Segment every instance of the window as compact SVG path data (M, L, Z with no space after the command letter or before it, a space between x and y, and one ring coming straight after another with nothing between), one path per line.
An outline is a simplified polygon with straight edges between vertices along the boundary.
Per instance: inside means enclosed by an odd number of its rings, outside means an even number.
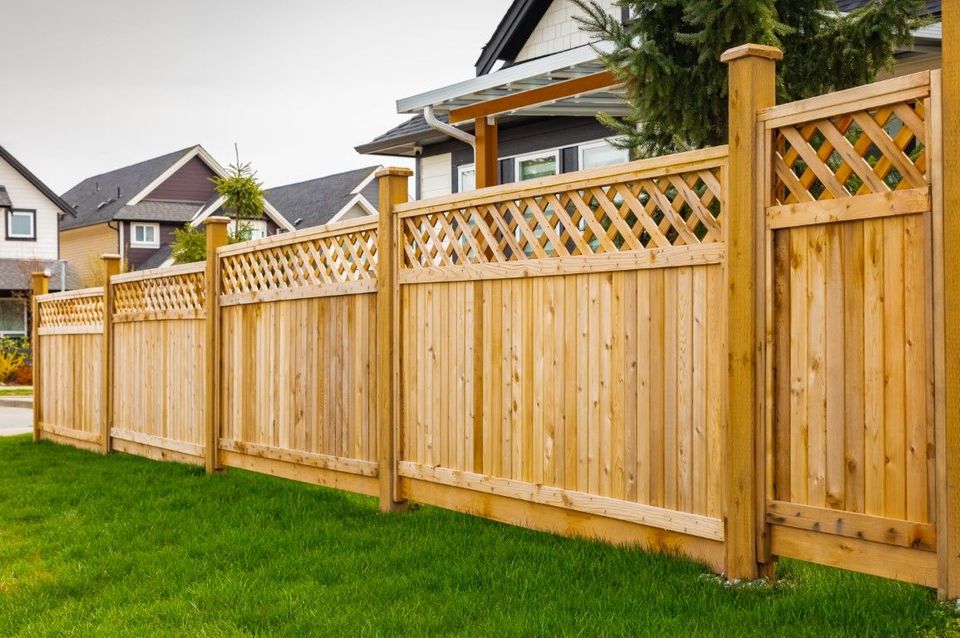
M268 235L267 221L262 219L260 220L245 220L240 223L240 232L242 241L247 241L266 238ZM233 219L228 226L228 232L232 234L237 230L237 222Z
M155 223L132 223L131 240L130 245L133 247L159 248L159 225Z
M602 141L593 143L581 145L579 150L580 156L580 169L583 170L602 167L629 161L629 151L625 149L619 149L615 147L610 143L606 141Z
M468 165L463 165L458 167L458 192L464 192L471 191L476 189L476 173L474 164L470 164Z
M22 298L2 298L0 301L0 337L13 336L26 336L27 332L27 308L26 299Z
M35 224L36 210L14 209L7 212L6 238L16 240L35 240Z
M559 174L559 151L549 151L551 152L527 155L516 158L516 167L517 181L522 181L555 175Z

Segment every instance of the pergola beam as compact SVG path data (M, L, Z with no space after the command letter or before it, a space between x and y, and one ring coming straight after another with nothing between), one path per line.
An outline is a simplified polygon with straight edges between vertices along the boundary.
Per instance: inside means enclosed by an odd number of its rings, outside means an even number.
M602 90L617 86L619 82L610 71L604 71L573 79L557 82L542 87L514 93L475 104L451 110L449 114L449 123L455 124L493 116Z

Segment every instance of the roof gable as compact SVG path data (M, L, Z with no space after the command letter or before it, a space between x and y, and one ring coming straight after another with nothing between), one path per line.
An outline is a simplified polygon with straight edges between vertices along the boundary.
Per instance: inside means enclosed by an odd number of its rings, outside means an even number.
M54 192L42 181L22 164L10 153L0 145L0 157L64 213L68 220L77 216L69 204ZM9 206L9 198L4 188L4 193Z
M488 42L484 47L475 65L477 76L489 73L498 60L511 60L518 54L537 25L552 3L552 0L515 0L510 6Z
M359 194L363 196L374 208L377 204L378 191L376 179L370 180L359 193L354 191L380 166L371 166L363 168L297 183L272 188L265 191L265 197L288 221L299 229L322 225L328 223Z
M76 210L76 218L62 221L61 229L74 228L112 221L115 215L133 198L138 195L196 147L191 147L87 178L66 192L62 198Z

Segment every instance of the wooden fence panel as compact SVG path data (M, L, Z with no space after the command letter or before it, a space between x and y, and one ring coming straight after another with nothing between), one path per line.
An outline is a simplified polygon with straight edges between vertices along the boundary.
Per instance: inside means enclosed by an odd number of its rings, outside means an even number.
M99 450L102 442L103 404L103 288L94 288L38 297L38 316L39 362L43 377L40 396L35 397L41 414L39 437L91 450Z
M772 256L770 296L774 320L772 334L772 483L768 489L767 519L772 525L772 550L777 553L932 585L936 583L935 409L932 221L928 164L940 143L927 134L931 75L924 73L771 109L764 113L771 175L766 218ZM855 544L849 553L837 550Z
M695 543L691 553L714 563L723 532L720 492L725 357L722 208L724 148L670 158L672 162L643 162L578 175L574 184L559 178L502 187L480 197L401 206L401 448L399 470L411 497L444 503L417 486L428 483L459 489L458 508L477 511L480 492L660 529L717 544ZM589 522L578 533L595 534L603 525ZM657 544L636 527L632 539Z
M113 333L114 344L113 445L115 449L145 456L198 464L203 462L206 381L204 377L204 264L200 263L115 276L110 282L114 286Z
M224 464L329 485L368 494L377 494L376 380L375 285L376 223L364 220L221 249L221 447Z

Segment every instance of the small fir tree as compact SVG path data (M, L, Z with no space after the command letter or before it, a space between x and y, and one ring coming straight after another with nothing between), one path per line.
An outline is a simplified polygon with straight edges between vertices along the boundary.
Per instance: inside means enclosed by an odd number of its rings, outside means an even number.
M235 219L234 230L227 235L229 244L250 240L252 231L250 221L261 219L264 213L264 196L261 183L258 179L250 163L241 163L237 154L236 163L229 165L227 177L216 176L211 179L218 194L224 198L223 209L226 214ZM191 263L205 260L206 254L206 243L204 230L188 224L174 231L175 240L171 247L171 255L177 263Z
M641 157L727 143L727 71L719 56L727 49L747 42L777 46L784 51L784 60L778 64L778 99L781 103L871 82L881 70L892 68L895 49L912 43L911 31L924 23L924 0L874 0L864 7L844 15L839 13L833 0L619 0L616 5L630 10L631 19L625 24L594 1L572 0L584 13L577 19L582 29L613 46L611 53L600 53L601 60L623 83L632 114L622 119L600 113L599 120L623 138L619 144Z

